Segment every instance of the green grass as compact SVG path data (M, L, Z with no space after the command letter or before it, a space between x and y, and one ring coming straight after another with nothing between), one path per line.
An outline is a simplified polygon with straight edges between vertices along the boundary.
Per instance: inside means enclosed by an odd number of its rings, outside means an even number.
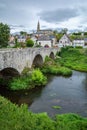
M67 48L62 48L61 51L60 56L61 56L60 60L59 58L56 59L56 63L58 63L59 65L59 63L63 66L68 67L74 70L82 71L83 72L87 72L87 57L86 50L84 49L73 48L65 47Z
M29 111L27 105L21 105L20 107L17 105L11 103L11 102L4 98L0 96L0 130L87 130L87 118L84 118L76 114L71 113L67 114L56 115L55 119L51 119L47 114L48 113L43 113L35 114Z
M50 58L48 58L46 57L45 63L43 65L41 69L41 71L45 74L59 75L66 76L71 76L72 74L72 72L69 68L61 66L61 65L57 63L59 62L56 62Z

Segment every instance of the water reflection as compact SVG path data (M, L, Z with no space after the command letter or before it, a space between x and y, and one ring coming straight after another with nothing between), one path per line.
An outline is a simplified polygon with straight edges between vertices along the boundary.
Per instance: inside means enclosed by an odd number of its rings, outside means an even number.
M6 89L7 88L0 87L0 95L1 95L5 97L14 103L19 105L24 104L24 103L29 105L29 106L33 103L35 99L39 98L41 95L41 94L43 87L32 89L32 92L31 90L27 90L17 91L19 92L15 91L11 91Z

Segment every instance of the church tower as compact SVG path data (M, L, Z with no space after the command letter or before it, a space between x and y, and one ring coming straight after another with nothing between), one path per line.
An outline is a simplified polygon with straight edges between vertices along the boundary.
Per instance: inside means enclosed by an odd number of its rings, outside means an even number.
M40 31L40 24L38 20L37 28L37 32Z

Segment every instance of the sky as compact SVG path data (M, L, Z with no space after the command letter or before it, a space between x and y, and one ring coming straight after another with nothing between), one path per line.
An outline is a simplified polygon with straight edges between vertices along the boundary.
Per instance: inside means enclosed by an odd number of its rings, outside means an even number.
M41 29L52 29L56 30L57 29L66 28L69 30L76 30L87 31L87 0L0 0L0 22L10 25L11 33L22 31L26 31L28 32L31 30L36 30L37 28L37 23L39 19Z

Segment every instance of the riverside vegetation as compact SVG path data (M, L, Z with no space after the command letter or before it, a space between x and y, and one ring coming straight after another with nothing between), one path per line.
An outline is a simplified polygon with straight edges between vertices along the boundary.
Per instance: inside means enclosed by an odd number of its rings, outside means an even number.
M29 111L28 110L27 105L21 105L19 108L18 105L13 104L9 101L6 99L0 96L0 129L3 130L87 130L87 118L84 118L76 114L71 113L67 114L55 115L57 116L53 119L52 119L49 117L48 117L47 113L43 113L35 114Z
M6 85L9 89L14 90L30 89L31 89L37 86L43 86L47 84L47 77L46 75L48 74L57 75L70 76L72 73L73 72L69 69L65 67L64 67L57 63L53 60L47 56L45 59L45 61L43 65L44 66L42 66L39 68L34 69L33 67L32 69L26 68L24 69L21 76L13 78L9 80L7 80L7 82L2 78L0 79L0 83L5 86Z
M36 86L41 86L42 84L42 86L46 85L47 81L46 75L45 77L40 70L41 69L34 69L36 70L32 70L32 72L28 74L28 72L22 76L17 78L13 78L9 83L8 85L10 89L15 90L26 89L30 89L35 87Z
M11 130L9 129L16 130L58 130L87 130L87 118L84 118L76 114L71 113L67 114L56 115L54 119L52 119L49 117L48 117L47 113L43 113L35 114L29 111L28 110L27 105L21 105L19 108L19 106L12 103L6 99L0 96L0 129L3 130ZM61 58L57 57L55 61L54 61L47 57L46 58L44 65L39 69L33 70L31 74L27 69L24 70L23 75L22 77L17 78L13 78L11 82L9 83L9 87L14 90L24 89L28 88L27 89L37 86L45 85L47 82L47 78L42 74L46 74L50 73L51 74L62 75L66 76L67 75L71 75L72 73L72 71L66 67L70 67L69 68L81 71L86 71L87 73L87 51L82 49L73 48L65 47L67 48L62 48L61 53L58 55L62 57ZM57 109L61 108L58 106L53 106L53 108Z
M87 49L84 49L80 47L76 48L68 47L64 47L66 48L62 48L60 54L59 52L59 56L62 58L58 58L57 57L56 62L61 64L63 66L70 68L74 70L82 71L83 72L87 72Z
M12 90L28 89L31 89L37 86L42 86L46 85L47 81L46 73L47 74L53 74L57 75L70 76L72 73L73 72L69 69L65 67L61 67L60 65L56 64L56 62L50 58L48 57L46 57L45 61L42 67L41 68L33 69L31 71L27 68L25 68L24 72L23 70L23 75L21 77L13 78L8 84L9 88Z
M56 62L52 59L47 56L43 65L41 68L41 71L45 74L59 75L66 76L71 76L72 74L72 72L69 68L61 66L58 62Z

